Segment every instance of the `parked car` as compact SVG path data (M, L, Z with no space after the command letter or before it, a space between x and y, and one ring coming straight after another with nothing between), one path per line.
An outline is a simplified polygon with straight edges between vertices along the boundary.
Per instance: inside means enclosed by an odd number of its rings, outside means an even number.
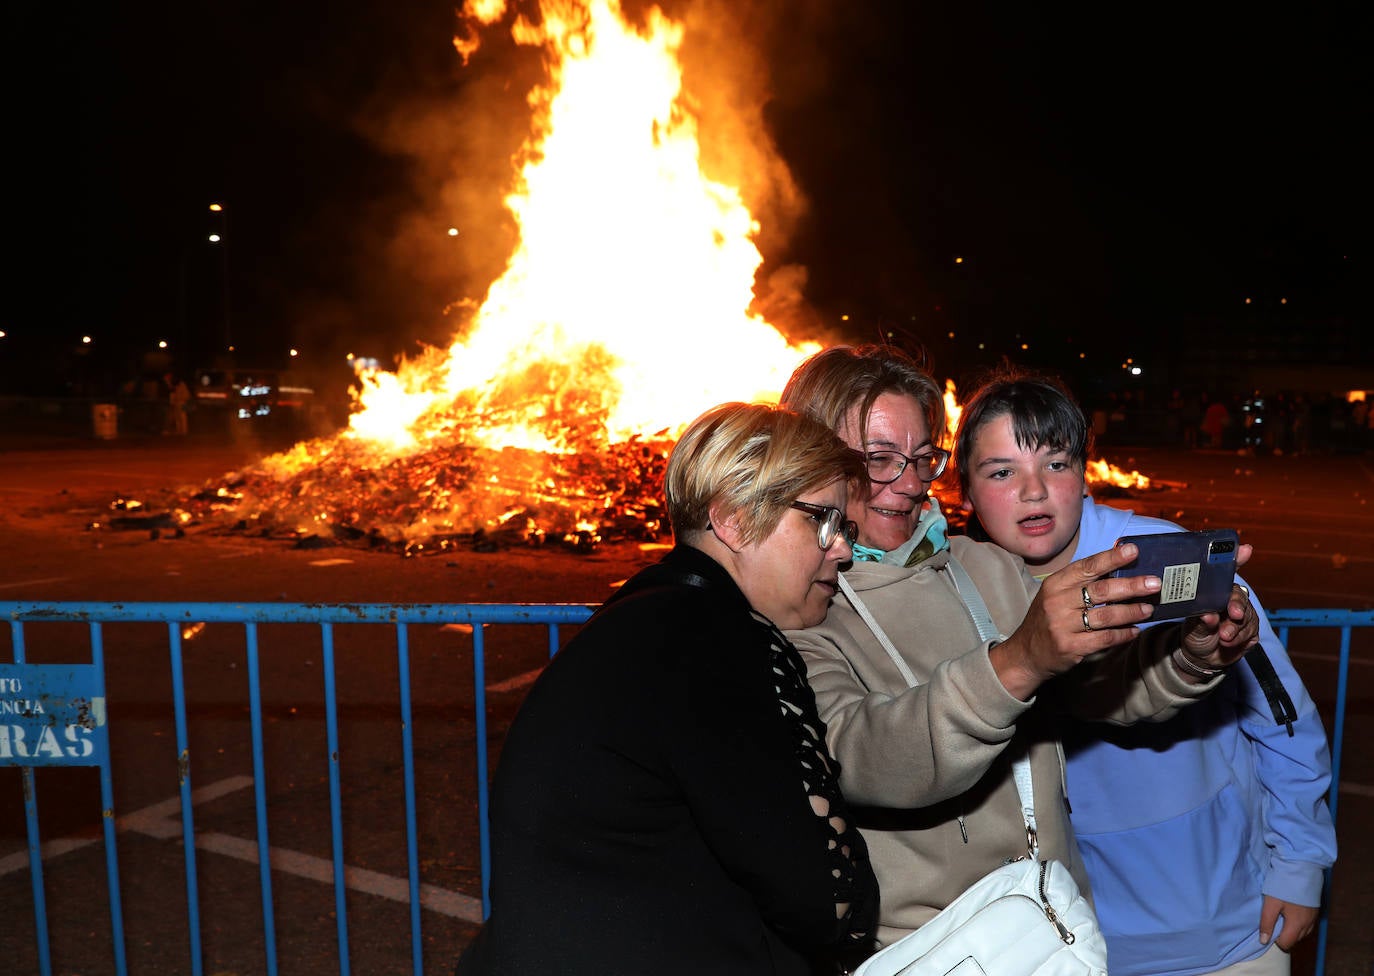
M268 369L200 369L195 372L192 387L196 409L211 424L218 422L239 423L267 426L277 429L303 431L307 429L315 406L315 391L286 372Z

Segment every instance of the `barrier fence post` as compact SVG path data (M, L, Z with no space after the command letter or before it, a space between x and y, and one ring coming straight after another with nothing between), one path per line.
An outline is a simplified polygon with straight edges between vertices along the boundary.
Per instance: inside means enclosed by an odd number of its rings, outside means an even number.
M27 664L22 622L11 622L13 664L0 664L0 766L19 766L24 792L25 817L39 969L42 976L50 976L52 968L35 772L35 766L95 766L99 768L110 919L117 973L124 976L126 967L113 806L113 796L100 625L91 623L92 664Z

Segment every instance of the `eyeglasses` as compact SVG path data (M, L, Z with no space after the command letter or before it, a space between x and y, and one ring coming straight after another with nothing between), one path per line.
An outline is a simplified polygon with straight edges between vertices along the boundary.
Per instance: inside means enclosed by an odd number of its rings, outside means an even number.
M818 522L818 542L821 549L828 551L841 534L851 547L858 537L858 526L854 521L845 519L842 510L833 507L798 501L793 501L790 507L805 512Z
M951 455L949 451L939 448L933 448L928 452L913 456L907 456L897 451L886 451L870 452L865 455L869 477L872 482L880 484L888 484L898 479L909 464L913 464L919 478L923 481L930 482L938 479L945 469Z

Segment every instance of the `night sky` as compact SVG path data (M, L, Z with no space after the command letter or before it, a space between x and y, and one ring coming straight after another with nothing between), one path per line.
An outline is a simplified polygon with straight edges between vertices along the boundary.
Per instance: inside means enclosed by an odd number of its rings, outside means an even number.
M1368 80L1354 3L1200 14L1191 4L1138 6L945 4L805 1L783 5L735 4L708 18L701 3L667 5L749 41L767 129L807 205L764 227L762 279L783 265L807 268L806 310L786 323L792 332L870 339L887 332L924 344L947 371L1004 354L1054 367L1075 348L1104 359L1129 354L1127 338L1148 334L1165 341L1199 321L1238 315L1246 297L1261 306L1284 298L1311 323L1365 315L1368 259ZM340 362L346 350L388 358L452 336L451 302L481 297L512 243L498 189L521 138L524 91L540 77L536 59L494 36L466 70L453 50L454 2L29 5L12 13L6 74L11 232L0 351L0 384L39 386L71 365L66 351L90 333L115 374L138 368L135 352L166 336L182 371L205 365L227 329L243 360L276 367L294 344L306 370ZM688 33L687 86L723 75ZM225 230L229 256L204 241L212 230ZM227 203L228 228L205 208L214 199Z

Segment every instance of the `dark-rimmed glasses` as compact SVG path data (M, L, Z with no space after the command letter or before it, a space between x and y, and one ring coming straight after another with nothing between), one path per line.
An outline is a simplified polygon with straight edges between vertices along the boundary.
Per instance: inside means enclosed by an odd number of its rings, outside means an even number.
M858 538L858 526L854 521L845 519L842 510L833 507L799 501L793 501L790 507L806 513L818 522L818 543L821 549L827 551L831 548L836 539L842 535L851 547Z
M898 479L909 464L914 465L917 476L923 481L932 482L941 476L951 455L950 451L940 448L933 448L929 451L915 456L908 456L896 451L883 451L869 452L865 456L869 478L873 483L888 484Z

